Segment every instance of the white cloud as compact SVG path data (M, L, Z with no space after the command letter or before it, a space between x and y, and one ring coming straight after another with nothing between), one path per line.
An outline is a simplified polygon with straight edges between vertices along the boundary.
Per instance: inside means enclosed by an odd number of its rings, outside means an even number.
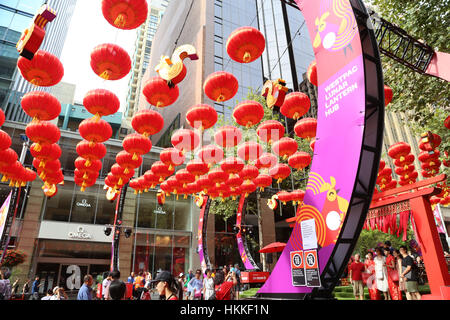
M101 8L101 0L78 0L70 25L61 58L65 71L63 82L71 83L76 85L75 102L81 102L86 92L92 89L102 88L114 92L119 98L121 102L121 107L120 111L124 111L128 90L128 84L131 73L122 79L115 81L106 81L97 76L92 70L90 66L90 55L93 48L98 45L104 43L113 43L120 46L127 51L131 59L133 59L137 29L133 30L124 30L118 29L109 24L103 16Z

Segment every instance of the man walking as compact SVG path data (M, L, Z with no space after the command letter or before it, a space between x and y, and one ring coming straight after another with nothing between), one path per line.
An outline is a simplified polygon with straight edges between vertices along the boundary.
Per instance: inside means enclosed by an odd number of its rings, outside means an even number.
M402 261L402 271L400 275L400 280L406 281L406 285L407 299L410 300L421 300L421 296L418 289L418 271L413 259L410 255L408 255L407 249L404 245L400 247L400 252L403 258Z
M93 277L90 275L86 275L83 280L84 282L78 293L77 300L92 300L92 289L91 287L93 283Z
M364 287L362 279L362 273L365 269L365 265L360 260L360 256L359 254L355 254L354 258L354 262L351 263L348 269L349 269L349 279L353 287L353 292L356 300L357 301L359 296L359 300L364 300Z
M103 280L102 285L102 296L103 300L109 300L109 285L110 285L112 280L111 273L108 272L106 278Z
M39 280L40 280L39 276L37 276L36 275L35 280L32 285L31 295L30 300L39 300L39 288L41 285Z

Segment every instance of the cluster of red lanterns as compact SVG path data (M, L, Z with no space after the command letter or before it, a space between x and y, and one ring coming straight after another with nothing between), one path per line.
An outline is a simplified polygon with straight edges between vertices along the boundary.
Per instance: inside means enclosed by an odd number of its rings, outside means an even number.
M376 183L382 192L387 191L393 189L397 187L397 181L392 179L392 169L387 167L386 166L386 162L383 160L380 161Z
M394 164L396 167L395 172L400 178L398 183L402 186L415 183L418 177L418 174L413 163L416 158L410 153L411 149L410 145L405 142L398 142L391 146L388 150L388 155L394 160Z

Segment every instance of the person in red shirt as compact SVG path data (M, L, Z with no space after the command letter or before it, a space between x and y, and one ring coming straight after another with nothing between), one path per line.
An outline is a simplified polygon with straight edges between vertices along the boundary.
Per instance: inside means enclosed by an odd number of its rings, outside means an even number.
M349 279L352 284L353 288L353 292L356 300L361 299L359 300L364 300L364 288L362 276L362 273L365 269L365 265L360 260L360 255L355 253L354 262L352 262L348 268L349 270Z
M222 270L221 270L216 273L214 281L215 281L215 292L216 300L231 300L231 295L233 287L237 284L237 280L235 276L230 271L226 278Z
M178 283L169 271L161 271L154 280L151 281L153 285L155 285L157 290L159 294L162 298L166 298L163 300L178 300L177 294L179 289L177 283Z

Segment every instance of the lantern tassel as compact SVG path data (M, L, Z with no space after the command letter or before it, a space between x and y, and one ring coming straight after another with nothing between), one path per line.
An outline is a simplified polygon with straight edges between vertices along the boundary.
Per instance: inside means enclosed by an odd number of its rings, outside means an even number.
M243 60L246 64L247 63L251 60L251 54L249 52L245 52L244 57L243 55Z
M130 173L129 172L128 168L125 168L124 173L126 174Z
M225 96L222 94L220 94L217 99L217 102L221 102L225 101Z
M298 120L300 116L301 115L297 112L295 112L293 116L294 121L295 120Z
M133 153L132 161L133 160L135 161L138 160L138 155L135 153Z
M6 176L3 176L1 180L1 182L6 182L8 180Z
M164 103L160 101L158 101L156 105L157 108L163 108L164 107Z
M120 185L118 186L123 185L123 179L121 178L119 178L118 185Z
M101 117L99 113L96 113L93 118L94 122L98 123L100 121Z
M105 80L109 80L111 73L111 71L110 70L106 70L104 71L100 74L100 77Z
M39 164L39 168L45 168L45 163L46 165L45 161L42 161L42 159Z
M34 149L36 152L40 152L42 150L42 146L38 143L36 143L35 147L34 145Z
M34 78L29 82L33 85L36 86L40 86L41 80L42 82L41 78L37 77L35 78Z
M89 177L86 171L83 176L83 179L88 179Z
M114 22L114 25L118 27L123 27L126 23L126 18L125 14L122 13L118 15Z
M92 163L91 162L89 159L86 159L85 163L85 167L90 167Z

